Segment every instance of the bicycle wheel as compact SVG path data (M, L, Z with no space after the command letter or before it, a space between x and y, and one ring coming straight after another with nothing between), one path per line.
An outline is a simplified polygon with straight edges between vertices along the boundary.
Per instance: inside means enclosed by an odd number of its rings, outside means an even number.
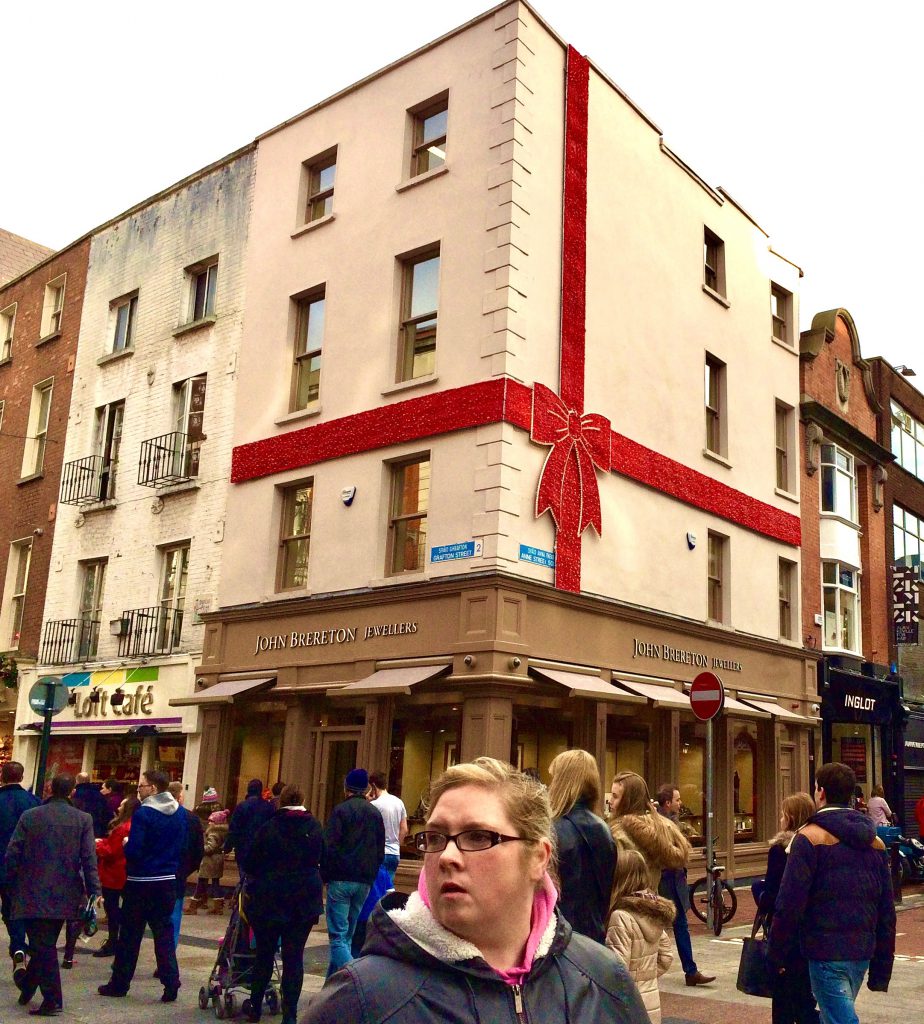
M725 921L724 890L725 883L718 879L714 879L711 889L712 915L712 927L713 933L717 936L721 935L722 928Z
M704 877L689 886L689 896L691 909L696 917L701 921L705 923L707 919L708 891L706 885L708 879Z

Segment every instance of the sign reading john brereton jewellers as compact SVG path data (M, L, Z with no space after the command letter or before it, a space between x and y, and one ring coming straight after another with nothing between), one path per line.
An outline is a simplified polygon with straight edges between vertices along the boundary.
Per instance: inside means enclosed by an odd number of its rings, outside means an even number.
M742 672L741 663L737 660L722 658L698 651L678 648L662 643L651 643L633 637L633 659L640 658L646 658L688 665L699 668L722 669L727 671Z
M289 632L276 634L257 634L254 655L268 651L329 645L346 644L378 638L416 634L418 630L418 621L403 621L368 625L364 627L339 627L310 631L293 630Z

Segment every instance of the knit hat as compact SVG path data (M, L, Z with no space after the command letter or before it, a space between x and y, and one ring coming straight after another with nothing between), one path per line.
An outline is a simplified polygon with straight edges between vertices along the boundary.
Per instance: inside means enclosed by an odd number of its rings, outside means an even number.
M355 768L346 775L345 785L346 789L359 793L365 792L369 786L368 772L364 769L360 768Z
M201 803L219 803L219 796L217 790L213 787L207 787L203 793Z
M226 823L228 819L229 813L227 810L218 810L209 815L208 820L209 823L215 825L222 825Z

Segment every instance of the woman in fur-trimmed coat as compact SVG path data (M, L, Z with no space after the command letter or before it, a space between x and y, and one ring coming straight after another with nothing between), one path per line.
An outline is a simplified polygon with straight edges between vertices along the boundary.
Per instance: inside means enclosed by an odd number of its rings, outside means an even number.
M678 870L686 867L691 851L690 843L670 819L657 813L656 806L652 803L645 781L634 772L622 772L616 776L612 785L610 805L610 826L617 848L617 864L624 850L636 850L641 853L647 866L649 878L648 887L657 892L663 870Z
M672 902L656 894L648 885L648 870L642 854L636 850L628 849L618 855L612 907L606 935L606 945L627 968L638 988L652 1024L660 1024L661 1014L658 978L667 971L673 961L672 944L669 934L676 912Z

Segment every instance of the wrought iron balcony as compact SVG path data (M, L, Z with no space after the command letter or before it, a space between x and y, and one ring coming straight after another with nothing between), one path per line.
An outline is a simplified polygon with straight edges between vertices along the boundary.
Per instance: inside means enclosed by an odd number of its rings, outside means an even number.
M169 607L155 606L144 608L122 611L121 628L119 632L119 657L131 657L169 653L179 646L183 622L183 610Z
M201 441L190 441L186 433L172 432L142 442L139 461L138 483L145 486L154 487L166 486L187 481L198 476Z
M80 663L96 656L98 644L100 621L83 618L45 621L39 660L46 664L67 664Z
M63 467L60 500L64 504L81 505L97 503L114 497L117 467L117 461L107 460L98 454L66 463Z

